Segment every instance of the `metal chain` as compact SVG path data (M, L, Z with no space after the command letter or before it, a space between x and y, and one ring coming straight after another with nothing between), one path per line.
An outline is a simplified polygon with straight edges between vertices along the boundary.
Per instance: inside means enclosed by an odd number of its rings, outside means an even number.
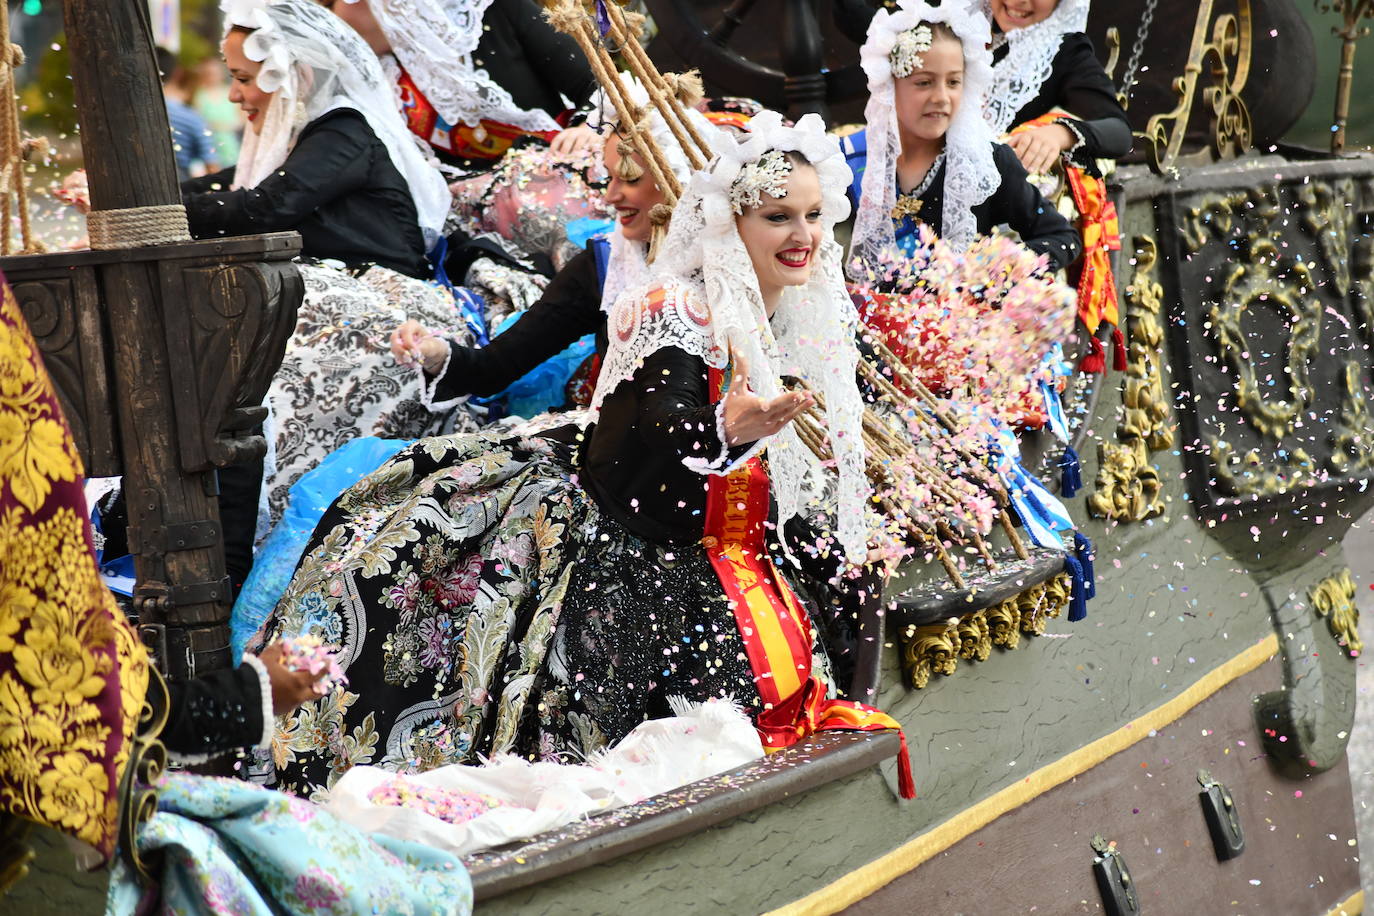
M1124 96L1128 102L1135 84L1135 78L1157 7L1158 0L1147 0L1146 5L1128 63L1123 73L1121 85Z

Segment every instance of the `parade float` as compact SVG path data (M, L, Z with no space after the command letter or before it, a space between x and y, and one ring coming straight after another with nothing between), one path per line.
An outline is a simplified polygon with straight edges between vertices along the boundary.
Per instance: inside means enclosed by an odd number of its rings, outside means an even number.
M1084 229L1121 236L1111 256L1124 366L1072 377L1064 395L1084 487L1065 502L1093 544L1096 591L1085 619L1070 623L1066 554L1017 551L1014 536L993 539L988 562L956 577L940 562L906 564L895 583L896 612L862 622L878 650L857 667L852 684L905 725L919 797L896 797L896 734L822 734L755 763L545 835L467 858L482 913L726 912L1359 913L1363 908L1346 746L1354 724L1357 609L1341 539L1374 504L1374 429L1368 409L1374 330L1374 157L1342 151L1354 45L1367 4L1346 1L1334 13L1346 39L1331 150L1285 146L1283 133L1314 99L1312 37L1289 0L1138 0L1099 8L1089 29L1127 91L1139 162L1122 166L1107 182L1116 222ZM213 504L203 500L211 470L258 446L247 433L293 300L289 237L191 244L154 231L139 246L0 261L41 344L92 473L124 473L146 498L138 512L140 624L171 678L227 661L218 632L228 615ZM810 0L739 0L724 8L678 0L653 0L659 36L648 49L665 67L700 66L711 92L749 95L790 112L853 113L863 79ZM116 54L73 40L74 69L95 207L113 212L175 205L149 54ZM96 907L99 875L74 880L61 849L37 838L39 872L10 892L19 913ZM148 49L134 4L68 3L68 33L120 34L119 48ZM1026 462L1056 481L1063 450L1045 434L1026 435ZM148 767L133 766L125 809L133 827ZM141 87L134 104L113 105L98 94ZM203 357L179 371L188 336Z

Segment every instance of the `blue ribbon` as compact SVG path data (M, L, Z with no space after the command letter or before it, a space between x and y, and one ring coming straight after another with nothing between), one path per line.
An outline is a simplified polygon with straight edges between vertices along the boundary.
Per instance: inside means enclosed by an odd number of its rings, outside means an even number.
M604 37L609 33L611 26L609 15L605 4L605 0L596 0L595 5L595 12L598 29L601 36Z
M1066 444L1064 453L1060 460L1061 474L1061 495L1066 498L1073 498L1082 486L1081 467L1078 455L1072 447Z
M448 243L447 237L441 236L427 256L433 268L435 282L449 290L454 297L456 306L465 325L472 334L477 345L484 346L490 343L485 317L485 303L481 296L466 287L454 285L446 272L444 264L446 258Z
M1058 532L1072 530L1074 526L1064 505L1020 464L1019 449L1014 435L1009 430L999 429L993 441L991 453L998 473L1005 483L1012 506L1019 516L1032 540L1039 546L1062 550L1063 542Z

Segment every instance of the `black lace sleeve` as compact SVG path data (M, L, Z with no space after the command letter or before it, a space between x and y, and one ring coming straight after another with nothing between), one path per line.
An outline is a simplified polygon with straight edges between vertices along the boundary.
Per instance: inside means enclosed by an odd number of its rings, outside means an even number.
M998 143L995 153L995 161L1002 179L998 190L991 200L994 219L999 222L1005 222L1020 235L1023 243L1037 253L1048 255L1050 270L1062 269L1076 260L1081 251L1081 240L1077 231L1029 181L1025 170L1010 147Z
M188 682L169 683L169 718L161 736L162 742L173 755L188 763L200 762L234 750L260 746L271 718L270 689L264 685L265 678L253 664L247 662L235 669L218 671L198 677Z
M531 370L587 334L597 332L605 320L600 308L600 289L593 255L588 249L570 260L549 284L541 298L513 325L483 348L469 348L450 341L450 357L445 370L433 381L432 401L445 401L468 394L487 396L500 392Z

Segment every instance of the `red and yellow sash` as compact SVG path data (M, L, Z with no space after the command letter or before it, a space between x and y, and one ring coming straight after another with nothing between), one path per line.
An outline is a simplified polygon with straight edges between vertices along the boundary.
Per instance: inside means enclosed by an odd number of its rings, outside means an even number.
M755 721L763 746L770 753L792 745L815 732L834 729L860 731L897 729L902 738L898 762L899 790L903 798L916 797L905 737L898 722L875 708L853 701L827 699L825 683L812 673L812 635L807 614L773 564L764 547L770 499L768 477L759 458L754 458L727 476L709 475L703 547L732 606L763 706ZM708 371L713 400L718 400L726 389L724 372L713 368Z
M483 118L477 126L447 124L403 69L398 83L405 117L410 131L432 146L459 157L473 159L496 159L502 156L517 139L526 136L536 136L551 141L557 131L534 132Z
M1103 321L1112 327L1117 369L1124 369L1124 341L1116 327L1119 323L1117 290L1111 266L1111 252L1121 248L1118 214L1114 204L1108 197L1105 182L1064 161L1063 166L1067 184L1079 215L1078 224L1084 247L1077 289L1078 301L1078 317L1090 335L1094 335ZM1062 110L1056 109L1013 128L1012 134L1053 124L1067 115ZM1084 371L1101 371L1105 366L1100 347L1094 337L1093 352L1084 362Z

